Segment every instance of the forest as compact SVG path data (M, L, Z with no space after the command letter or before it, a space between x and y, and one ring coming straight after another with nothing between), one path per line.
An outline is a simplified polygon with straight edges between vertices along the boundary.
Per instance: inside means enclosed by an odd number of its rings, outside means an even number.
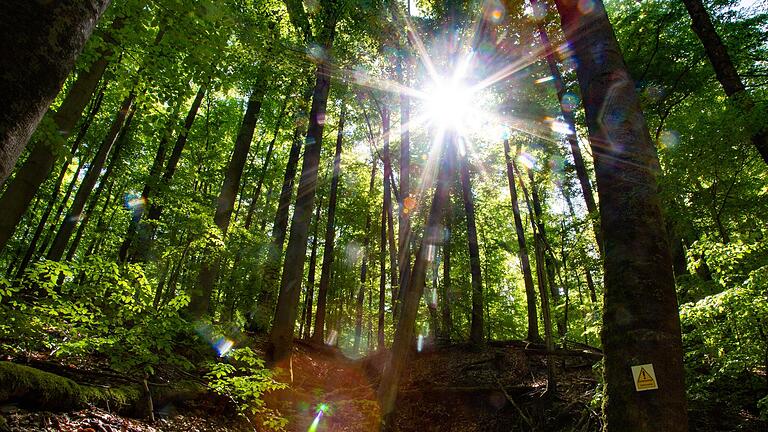
M0 4L0 372L0 431L511 431L702 432L768 430L768 0L3 0Z

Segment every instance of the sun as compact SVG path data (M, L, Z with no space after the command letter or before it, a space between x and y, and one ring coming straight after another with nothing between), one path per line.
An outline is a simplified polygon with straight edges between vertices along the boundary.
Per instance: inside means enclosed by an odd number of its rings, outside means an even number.
M471 116L474 108L473 105L476 101L473 93L468 86L455 79L437 79L424 90L426 95L425 102L426 116L433 125L441 129L448 130L461 130Z

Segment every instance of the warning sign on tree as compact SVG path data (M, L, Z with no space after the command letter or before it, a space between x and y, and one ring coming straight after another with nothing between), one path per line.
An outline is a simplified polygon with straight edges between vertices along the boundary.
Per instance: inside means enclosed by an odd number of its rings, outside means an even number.
M645 364L631 367L634 384L635 382L636 391L642 391L658 389L658 384L652 364Z

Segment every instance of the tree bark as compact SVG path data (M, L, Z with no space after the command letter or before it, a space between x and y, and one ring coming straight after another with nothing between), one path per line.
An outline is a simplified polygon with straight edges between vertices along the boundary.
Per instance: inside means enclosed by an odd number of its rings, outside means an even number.
M441 296L441 312L442 328L441 335L442 343L449 344L451 340L453 331L453 325L451 307L452 294L451 277L451 255L453 209L450 198L450 192L449 190L444 211L444 221L445 227L443 235L442 253L443 263L443 279Z
M188 135L193 125L206 91L206 86L201 86L198 90L195 98L185 119L184 126L177 139L171 153L160 181L161 184L160 189L167 187L175 173L178 164L187 141ZM160 219L162 212L162 206L157 202L153 201L146 213L146 221L139 227L135 246L132 240L128 247L129 252L132 245L134 251L133 256L129 253L129 259L137 259L144 258L150 245L150 241L154 228L150 225Z
M711 20L710 16L701 0L683 0L692 20L693 29L702 43L718 80L721 84L727 96L742 110L747 113L756 108L751 96L747 91L724 45ZM766 164L768 164L768 123L765 113L762 113L760 124L751 126L751 139Z
M353 352L358 354L362 335L363 311L365 289L367 278L367 266L368 250L370 243L371 215L369 209L366 207L366 221L364 233L363 255L360 273L360 286L357 294L355 316L355 337L353 347ZM368 198L372 198L375 183L376 175L377 160L373 157L370 182L369 185Z
M605 254L605 298L602 337L605 360L606 394L606 431L688 431L688 423L685 393L681 332L671 259L666 237L657 186L658 159L635 93L634 82L629 75L602 1L595 0L593 9L587 14L581 13L576 2L556 0L566 38L574 52L578 66L576 71L582 93L595 163ZM660 390L636 392L630 366L653 363Z
M0 38L3 42L0 52L0 67L3 71L3 79L0 83L0 100L4 101L5 107L0 113L0 186L6 180L36 127L61 88L102 14L109 4L109 0L64 0L53 3L17 0L5 5L0 22ZM75 122L93 92L92 90L83 97L82 106L74 117ZM70 123L68 130L75 125ZM48 165L46 172L51 171Z
M377 395L385 427L391 419L394 408L400 378L406 362L407 356L412 345L414 334L415 320L418 310L423 287L426 279L426 272L430 255L429 250L434 248L442 242L443 231L440 222L448 198L452 176L450 168L453 164L456 137L453 131L447 131L443 148L444 156L440 160L438 176L435 191L422 240L416 255L408 286L412 288L405 295L397 326L389 360L385 365Z
M336 232L335 219L337 196L341 165L341 160L346 106L342 104L335 150L333 174L331 183L326 228L324 242L324 250L321 271L321 275L317 298L317 308L315 317L314 330L311 340L315 343L323 343L324 339L324 329L326 317L326 309L327 295L331 277L332 266L334 259L335 237Z
M95 116L100 109L104 94L103 89L94 99L92 108L86 117L70 150L70 156L63 165L57 179L50 199L30 240L25 254L21 262L17 271L17 277L21 276L34 256L38 242L48 224L48 220L58 199L64 179L74 156L81 143ZM78 166L69 188L66 193L62 205L66 202L71 194L71 190L77 178L80 166ZM58 218L59 214L57 214L53 222L54 224Z
M277 304L275 308L273 324L267 349L267 358L271 361L283 360L292 353L293 335L306 252L309 222L315 199L323 129L330 86L330 64L326 61L321 61L317 68L315 85L306 142L306 146L294 213L291 223L291 232L286 252ZM337 17L334 11L325 9L334 7L324 3L322 7L325 13L323 46L327 49L332 47Z
M508 181L511 201L518 244L518 256L523 274L527 303L527 313L528 317L527 328L527 340L536 343L541 343L542 341L538 328L538 318L536 304L536 295L530 265L526 238L519 207L519 203L515 183L515 177L512 159L511 159L508 140L504 140L504 146Z
M392 197L392 167L389 143L390 120L389 111L387 107L381 109L383 150L382 151L383 166L383 201L386 212L388 230L389 246L389 252L391 264L391 286L392 296L393 320L397 316L399 309L399 292L398 288L399 282L399 264L397 251L394 240L393 214Z
M599 253L603 255L603 245L599 222L599 216L589 176L577 138L575 117L573 111L574 107L564 100L566 88L555 57L555 50L550 41L544 25L543 21L537 21L537 31L544 50L545 56L555 87L563 118L569 129L567 139L573 158L577 176L591 221ZM531 6L535 8L540 4L538 0L530 0Z
M213 221L220 231L222 238L226 237L232 214L244 167L247 160L262 102L266 89L266 85L260 85L252 90L247 105L220 191ZM188 309L190 316L194 319L200 319L208 310L220 262L215 251L209 251L202 263L198 279L198 284L192 291Z
M47 138L35 143L30 154L19 169L16 176L10 183L0 199L0 208L4 209L0 214L0 251L5 246L42 183L47 179L56 160L56 144L54 138ZM76 124L88 101L95 91L102 76L108 64L107 57L103 55L91 65L89 69L79 74L77 79L72 86L58 111L53 116L53 120L59 132L61 139L65 139ZM76 150L81 139L74 142L72 153ZM94 103L94 107L99 107L101 98L97 98L99 103Z
M111 125L109 130L93 160L74 198L71 206L55 237L46 258L53 261L59 261L62 257L72 234L81 217L85 205L93 189L101 174L101 170L118 137L121 130L126 122L126 117L132 118L132 107L136 96L132 91L123 101Z
M470 176L468 164L467 155L465 154L459 157L460 178L462 187L462 197L466 216L468 245L470 261L470 266L472 293L472 307L470 333L470 342L474 345L482 345L484 341L484 317L483 294L480 263L480 257L475 217L474 198L471 191Z
M320 222L320 214L322 206L322 199L320 199L317 205L314 220L313 236L308 273L307 288L307 292L305 302L305 308L304 313L306 317L305 330L303 338L308 340L311 335L313 302L316 273L316 269L318 237L318 230Z
M410 209L408 205L412 200L410 196L410 133L409 129L410 115L410 98L404 91L400 96L400 131L401 135L399 165L400 174L399 183L399 197L398 250L399 278L399 288L407 290L407 283L409 279L410 265ZM407 86L406 72L402 66L402 59L399 60L398 66L401 82Z
M380 269L379 280L379 300L377 318L377 349L381 350L385 349L385 327L386 277L386 247L387 239L386 206L382 204L380 235L379 264Z

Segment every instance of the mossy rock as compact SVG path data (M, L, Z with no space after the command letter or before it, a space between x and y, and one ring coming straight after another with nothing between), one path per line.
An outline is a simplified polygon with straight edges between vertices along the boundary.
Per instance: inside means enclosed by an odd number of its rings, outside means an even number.
M103 406L107 404L113 407L128 406L133 405L142 398L141 388L137 385L125 385L113 388L105 388L78 384L70 379L34 368L9 362L0 362L0 402L12 401L31 406L53 410L62 410L92 404Z

